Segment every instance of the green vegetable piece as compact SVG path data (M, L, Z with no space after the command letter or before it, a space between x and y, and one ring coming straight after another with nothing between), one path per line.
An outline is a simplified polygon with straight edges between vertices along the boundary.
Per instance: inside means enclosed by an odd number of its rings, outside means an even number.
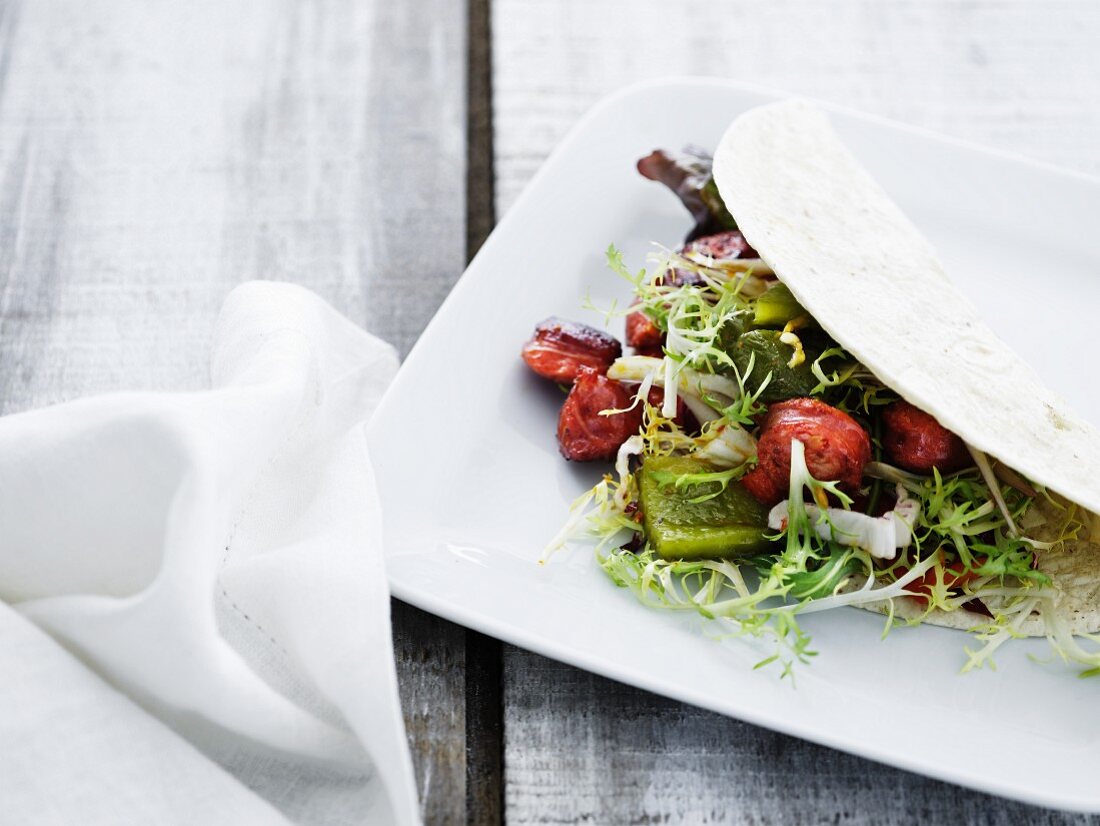
M776 327L781 328L796 318L807 315L805 310L793 295L787 286L780 283L769 289L757 298L755 305L755 315L754 322L757 327Z
M723 491L719 481L707 481L675 487L675 479L685 474L715 473L713 467L687 457L646 457L639 472L639 487L646 537L659 555L666 560L689 560L745 557L767 550L771 544L766 538L768 509L762 505L737 481L730 481ZM690 501L710 495L702 501Z
M780 341L781 332L774 330L753 330L741 335L729 354L743 377L747 375L745 383L746 389L753 393L757 392L770 372L771 378L760 397L761 402L770 403L808 395L818 382L812 371L812 363L817 354L807 349L804 362L795 367L790 367L789 363L794 353L794 348ZM753 362L752 369L749 373L750 358Z
M747 316L738 314L730 317L724 321L718 332L718 346L728 353L735 347L738 339L746 330L746 326Z

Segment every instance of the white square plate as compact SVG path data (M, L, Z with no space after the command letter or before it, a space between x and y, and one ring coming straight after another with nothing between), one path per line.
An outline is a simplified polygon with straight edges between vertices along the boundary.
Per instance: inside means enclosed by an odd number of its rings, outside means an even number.
M1047 806L1100 812L1100 681L1077 679L1039 640L1016 642L1001 650L997 670L960 675L966 634L934 627L898 628L882 641L883 618L853 608L813 615L804 622L819 653L812 665L799 668L795 685L753 665L767 652L743 640L716 641L698 618L649 611L607 579L584 549L558 553L544 566L536 562L576 496L593 483L603 469L567 464L558 454L555 431L561 391L528 373L518 352L537 321L554 314L599 324L600 319L579 309L588 290L598 306L627 298L628 287L604 268L603 251L614 241L638 267L654 241L675 245L689 228L690 219L670 193L636 174L634 160L656 147L713 146L735 115L783 95L731 83L686 80L637 85L605 101L586 116L554 153L482 249L415 347L371 423L370 440L384 508L387 563L393 594L419 607L536 652L696 705L931 776ZM1087 362L1100 309L1100 260L1093 223L1100 214L1100 182L945 139L889 122L826 105L841 136L940 251L951 274L1002 335L1087 417L1100 424L1100 393Z

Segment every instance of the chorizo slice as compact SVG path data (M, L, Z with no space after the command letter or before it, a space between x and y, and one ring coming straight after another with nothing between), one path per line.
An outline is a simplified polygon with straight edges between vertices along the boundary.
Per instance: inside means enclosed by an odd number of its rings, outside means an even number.
M800 441L804 446L807 466L812 476L821 481L838 482L841 489L848 493L858 493L864 468L871 458L871 444L869 434L851 416L817 399L796 398L771 405L762 421L757 448L758 466L742 478L742 483L762 504L773 505L785 498L789 487L792 439Z
M582 369L561 409L557 434L561 453L567 459L573 461L610 461L615 458L619 448L628 438L638 433L642 423L641 405L627 411L634 401L633 394L622 384L592 369ZM615 409L626 411L609 415L602 415L602 411Z
M653 320L644 311L639 309L627 314L625 321L627 346L634 348L637 354L658 357L663 356L664 334Z
M930 473L934 467L942 473L949 473L969 466L973 460L963 440L951 431L945 428L932 416L906 401L900 399L883 409L883 448L891 461L903 469L919 473Z
M619 341L605 332L584 324L558 318L549 318L537 325L533 336L523 347L521 355L526 364L538 375L558 382L567 383L575 381L585 368L604 373L613 362L622 355L622 347Z
M694 254L708 257L717 262L728 260L759 258L759 254L750 246L742 233L737 230L731 230L701 237L684 245L681 249L681 254L688 256ZM698 285L703 283L702 278L697 273L678 268L672 268L664 280L673 286Z

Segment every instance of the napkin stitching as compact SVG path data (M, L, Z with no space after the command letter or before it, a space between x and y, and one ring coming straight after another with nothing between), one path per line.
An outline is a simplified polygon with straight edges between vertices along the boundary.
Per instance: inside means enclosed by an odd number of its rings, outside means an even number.
M278 461L308 421L307 411L302 411L280 445L272 453L263 467L257 474L238 512L228 536L220 568L224 569L229 557L232 545L244 516L255 497L260 481ZM287 649L276 639L274 635L247 614L229 594L225 585L220 585L221 593L235 612L271 642L285 655L289 656Z
M243 611L228 593L226 589L222 587L221 592L235 612L271 642L284 654L289 656L287 649L269 632L265 629L256 621Z

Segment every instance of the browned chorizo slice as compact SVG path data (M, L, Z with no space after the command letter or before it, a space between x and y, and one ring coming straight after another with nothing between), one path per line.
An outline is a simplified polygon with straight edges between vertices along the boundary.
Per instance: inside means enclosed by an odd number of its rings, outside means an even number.
M557 435L562 456L573 461L609 461L614 459L620 446L631 436L639 432L642 421L641 405L625 412L608 415L600 415L605 410L625 410L634 402L633 394L623 385L593 370L581 370L561 410Z
M744 486L762 503L772 505L784 499L789 487L792 439L803 443L807 466L812 476L820 481L836 481L844 492L856 493L860 486L864 468L871 456L871 445L868 433L849 415L819 400L810 398L796 398L771 405L761 424L761 434L757 444L758 466L742 479Z
M901 468L920 473L930 473L934 467L942 473L949 473L971 465L972 458L963 440L951 431L945 428L932 416L904 400L899 400L886 407L883 412L883 447L889 459Z
M627 346L634 348L639 355L643 355L659 357L663 355L664 334L653 320L642 310L635 310L626 316L625 322Z
M759 254L750 246L742 233L736 229L701 237L685 245L682 251L686 254L690 252L707 256L717 261L741 259L752 259L759 258Z
M742 233L735 229L701 237L684 245L680 252L686 256L706 256L717 262L730 260L759 258L759 254L750 246ZM702 284L702 278L694 272L674 267L665 278L666 282L674 286L680 286L688 284Z
M565 383L575 381L583 369L591 369L603 373L622 353L622 347L619 341L607 333L584 324L557 318L550 318L537 325L533 336L522 348L522 358L533 371L542 377Z

